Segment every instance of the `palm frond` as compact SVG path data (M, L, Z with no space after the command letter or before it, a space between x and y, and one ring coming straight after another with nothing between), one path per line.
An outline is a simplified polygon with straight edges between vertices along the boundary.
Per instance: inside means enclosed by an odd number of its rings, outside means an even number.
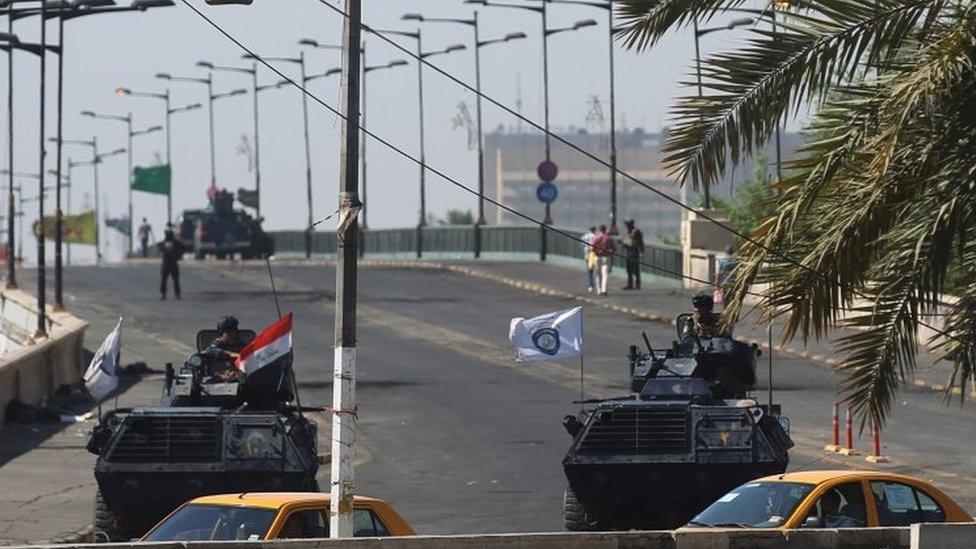
M651 47L668 31L684 26L696 20L701 22L706 21L716 14L731 8L737 8L743 4L745 0L616 0L614 3L616 18L619 24L615 28L615 32L625 48L641 51Z

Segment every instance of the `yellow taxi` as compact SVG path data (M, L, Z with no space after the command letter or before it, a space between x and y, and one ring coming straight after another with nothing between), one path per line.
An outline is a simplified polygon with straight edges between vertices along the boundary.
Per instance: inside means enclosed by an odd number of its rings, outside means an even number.
M802 528L840 528L909 526L914 523L973 522L973 518L944 493L925 481L910 476L874 471L805 471L765 477L743 484L720 498L689 522L688 527L767 528L791 529Z
M330 493L240 493L205 496L194 499L182 505L165 518L144 536L141 541L218 541L329 538ZM410 536L416 534L406 521L387 503L381 500L362 496L354 496L354 537Z

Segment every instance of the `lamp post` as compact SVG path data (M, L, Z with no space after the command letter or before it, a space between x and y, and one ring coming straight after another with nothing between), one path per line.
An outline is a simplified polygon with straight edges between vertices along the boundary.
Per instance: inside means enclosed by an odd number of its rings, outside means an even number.
M208 73L206 78L174 76L168 73L157 73L156 77L160 79L172 82L186 82L190 83L203 84L207 86L209 135L210 157L210 172L211 188L216 189L215 131L214 102L220 99L244 94L248 93L243 89L236 89L229 92L217 94L213 94L213 82L212 73Z
M129 220L129 229L127 232L127 243L128 253L131 257L133 250L132 226L133 222L132 181L132 150L134 133L133 129L131 112L125 115L113 115L97 114L92 111L82 111L81 115L96 119L110 120L124 123L126 127L127 145L127 173L126 177L127 191L127 213Z
M579 30L583 28L596 25L593 19L579 21L570 27L552 29L548 27L547 16L547 1L541 0L542 4L537 6L507 3L484 0L464 0L468 4L475 4L484 6L517 9L532 11L541 15L543 68L544 122L545 133L544 140L545 165L551 165L551 141L550 134L548 48L548 40L550 36L561 33ZM540 260L544 261L547 259L548 237L546 226L553 223L551 212L551 202L546 202L544 210L544 217L540 235Z
M194 110L202 107L201 103L196 103L176 108L171 108L170 92L168 87L164 93L134 91L128 88L122 87L116 88L116 94L121 97L125 96L151 98L164 101L165 109L165 127L166 153L166 162L170 169L171 178L169 191L167 194L167 223L172 223L173 218L172 213L172 164L171 149L172 135L171 118L173 114Z
M478 11L474 11L472 19L458 18L428 17L415 13L403 15L402 19L421 22L450 23L470 26L473 30L476 97L476 129L478 141L478 215L475 222L474 235L474 256L479 259L481 252L481 236L480 227L486 223L485 214L485 187L484 142L482 118L481 69L481 47L527 38L523 32L512 32L498 39L481 40Z
M305 232L305 245L306 259L311 257L311 234L314 224L311 161L310 139L308 105L308 96L302 91L303 129L305 147L306 175L307 221ZM300 77L304 88L304 83L307 76L305 58L305 52L301 51L298 57L263 57L263 61L270 61L285 62L300 65ZM241 57L247 59L256 59L252 55L246 54Z
M257 202L255 208L257 218L260 218L261 210L260 208L261 198L260 145L259 130L259 113L258 94L259 88L257 74L257 63L255 62L250 68L244 67L219 66L207 61L198 61L197 66L208 69L211 71L219 71L241 73L250 75L252 82L253 104L254 138L254 149L255 190L257 197Z
M612 1L602 2L567 0L542 0L546 3L587 6L605 10L607 14L609 61L609 98L610 120L610 152L609 156L610 170L610 230L611 234L617 233L618 210L617 185L617 162L616 133L615 66L615 54L613 24L613 17L614 13Z
M14 141L13 124L13 50L23 50L38 56L43 60L45 51L59 52L61 47L42 44L22 43L17 36L8 32L0 45L0 49L8 52L8 146L8 173L10 174L8 182L8 208L7 223L8 235L7 252L8 256L6 284L7 288L16 288L16 271L13 259L15 250L13 238L14 220L14 184L13 180L14 166L14 152L13 145ZM13 12L8 9L8 29L12 29ZM39 272L43 272L43 266L39 268ZM41 139L43 144L43 131Z
M93 136L91 140L70 140L62 139L60 144L77 145L83 145L91 148L93 158L89 161L73 162L69 160L68 166L69 171L78 166L84 166L91 165L93 168L93 180L95 199L95 225L94 229L96 256L96 264L100 264L102 259L100 241L100 226L101 222L100 213L99 179L98 162L99 155L97 141L97 136Z
M423 228L426 224L426 163L424 99L423 74L423 63L418 61L418 89L419 153L420 164L419 171L419 206L418 221L416 229L416 254L418 258L422 257L423 247ZM399 36L415 39L417 46L417 55L420 59L424 59L466 49L463 45L458 44L439 50L424 52L422 45L422 34L420 28L416 31L405 31L389 30L375 31L384 34ZM410 19L405 15L403 19Z
M701 29L698 26L697 17L693 21L693 28L695 40L695 58L696 68L697 90L699 99L703 98L702 76L700 46L700 38L705 35L716 32L735 29L739 27L751 25L756 21L752 17L734 19L724 26ZM711 209L711 202L710 187L707 182L703 182L704 194L704 209Z
M368 77L369 73L376 71L394 68L408 65L407 61L401 59L397 59L384 64L370 66L366 64L365 48L362 48L363 68L362 67L363 75L361 85L361 90L362 94L361 101L362 105L361 110L362 129L366 129L368 106L367 85ZM362 192L362 223L361 227L362 231L368 230L367 215L368 198L367 193L367 157L366 136L364 131L360 150L362 166L361 170ZM359 248L361 257L365 250L363 245Z

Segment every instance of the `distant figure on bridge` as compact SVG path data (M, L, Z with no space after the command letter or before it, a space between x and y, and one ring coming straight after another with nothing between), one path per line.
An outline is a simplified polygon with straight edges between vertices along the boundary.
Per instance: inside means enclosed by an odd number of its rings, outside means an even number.
M583 250L584 264L587 275L587 291L592 294L595 289L595 280L596 256L593 249L593 242L596 236L596 227L590 227L587 233L583 234L580 239L583 241Z
M167 288L168 278L172 277L173 283L174 293L177 300L181 299L181 290L180 281L179 262L182 258L185 251L184 245L180 241L176 239L174 231L168 228L165 232L165 239L158 245L162 257L160 286L161 300L165 300L167 296Z
M613 238L608 234L606 225L600 225L597 233L593 241L593 248L597 257L598 275L598 293L602 296L608 296L607 290L609 278L612 268L612 262L616 252L616 244Z
M622 241L626 256L627 285L622 289L626 290L641 289L641 265L645 251L645 246L642 231L636 228L634 219L625 220L625 225L627 229L627 234L623 237Z
M153 236L152 228L145 217L142 219L142 223L138 228L138 235L141 247L141 254L143 258L147 258L148 256L150 240Z

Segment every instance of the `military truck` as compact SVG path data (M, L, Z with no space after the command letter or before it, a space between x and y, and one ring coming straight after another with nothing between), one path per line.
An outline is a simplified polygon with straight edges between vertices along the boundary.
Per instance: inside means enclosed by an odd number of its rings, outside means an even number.
M214 330L203 330L197 334L197 352L177 371L167 363L162 406L113 410L101 416L88 441L88 450L98 456L94 472L98 490L95 497L94 524L95 541L121 541L139 537L180 504L198 496L230 492L273 491L319 491L315 478L318 466L316 425L288 402L294 399L292 369L290 363L276 371L260 370L250 378L224 382L217 372L221 366L202 352L217 335ZM240 338L245 345L256 337L252 330L240 330Z
M631 394L586 402L593 409L564 418L564 425L574 440L562 462L568 486L564 494L565 528L570 531L648 529L669 529L681 526L716 499L745 482L758 477L785 472L789 461L788 450L793 444L788 433L788 419L781 417L779 405L761 404L748 393L755 387L756 358L760 350L728 336L699 337L695 334L692 317L688 313L677 318L679 339L668 349L652 349L645 335L646 353L630 348Z
M233 208L234 195L226 190L220 190L214 195L206 209L185 210L180 217L177 228L177 237L183 243L187 250L193 252L195 259L203 259L209 255L222 259L238 255L243 259L259 258L274 253L274 242L272 237L263 230L260 220L253 217L244 210Z

